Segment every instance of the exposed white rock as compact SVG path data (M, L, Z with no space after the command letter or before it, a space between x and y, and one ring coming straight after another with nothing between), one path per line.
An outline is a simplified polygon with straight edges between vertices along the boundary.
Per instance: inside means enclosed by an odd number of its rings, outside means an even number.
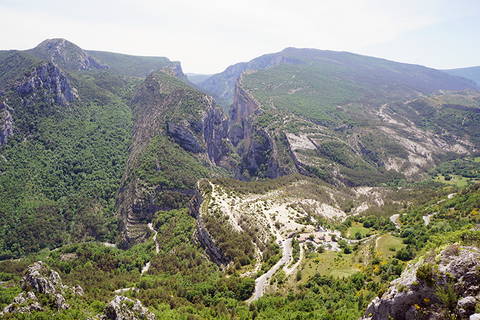
M290 149L293 151L300 150L315 150L316 148L315 144L309 139L308 135L296 135L292 133L286 133L286 136L290 145Z
M104 314L99 317L99 319L104 320L152 320L156 319L155 315L148 310L139 300L135 299L135 300L122 296L117 295L107 306L105 309Z

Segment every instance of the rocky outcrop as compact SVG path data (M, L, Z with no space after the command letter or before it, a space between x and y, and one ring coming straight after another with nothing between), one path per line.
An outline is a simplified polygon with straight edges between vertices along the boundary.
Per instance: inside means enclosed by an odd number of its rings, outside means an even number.
M400 278L393 281L387 291L380 297L375 298L368 307L363 320L383 320L448 319L452 318L461 319L469 319L475 312L475 306L480 303L480 250L475 247L461 247L452 245L435 256L424 259L408 267L402 274Z
M32 102L40 100L45 103L50 103L64 106L78 99L77 90L71 85L67 76L55 64L51 63L43 63L36 67L16 85L16 91L22 99L26 105Z
M12 134L13 136L13 120L10 107L5 103L0 101L0 146L1 146L7 143L8 139Z
M13 302L4 308L0 315L11 313L29 313L35 311L42 311L43 309L36 296L33 291L27 292L22 292L14 298Z
M155 315L148 310L139 300L135 299L135 300L128 298L124 296L116 296L106 307L103 315L99 315L94 319L105 320L152 320L156 319Z
M63 285L60 277L58 273L53 270L48 268L42 261L38 261L28 267L24 276L22 280L22 290L32 290L39 293L48 294L55 294L63 290Z
M37 296L38 295L48 296L49 300L53 302L53 306L57 309L68 309L69 307L64 296L64 294L68 291L76 295L83 295L83 290L80 286L70 287L63 284L59 274L55 271L47 267L47 265L41 261L38 261L28 267L21 282L22 292L15 298L11 304L4 308L3 313L0 313L0 315L8 313L23 313L43 310L51 306L42 305Z
M108 66L100 64L97 60L86 53L86 52L76 45L64 39L47 39L41 43L35 48L29 51L32 54L40 58L45 59L68 70L79 71L97 69L108 69Z
M225 266L229 264L231 260L226 257L221 250L215 243L212 237L206 228L202 218L200 217L197 221L196 236L201 245L205 250L205 251L211 260L218 265Z
M245 170L247 171L250 177L258 177L275 178L282 175L275 153L275 145L271 136L265 130L259 129L252 132L252 138L246 143L247 147L242 158L241 174L243 175Z
M259 109L259 103L247 92L242 88L240 79L235 87L234 101L230 112L229 125L229 136L230 140L234 146L237 146L241 140L246 139L251 135L252 127L251 122L249 118L255 111Z
M188 82L188 78L187 77L183 72L181 65L179 62L173 62L173 64L172 65L163 67L160 71L161 71L170 75L176 78L180 79L185 82Z
M230 114L228 133L229 138L233 146L237 147L237 152L240 156L242 160L240 165L236 169L236 176L241 179L247 179L254 176L272 178L282 175L282 171L275 156L276 147L273 139L265 129L259 126L255 125L255 119L254 115L261 114L260 103L242 87L240 78L236 85L233 105Z

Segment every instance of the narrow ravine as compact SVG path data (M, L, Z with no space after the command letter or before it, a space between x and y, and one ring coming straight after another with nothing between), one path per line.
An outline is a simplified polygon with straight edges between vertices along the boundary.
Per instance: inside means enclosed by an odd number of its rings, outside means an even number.
M249 303L253 302L263 296L266 288L269 284L272 276L284 265L288 263L291 259L292 255L292 238L289 238L282 241L281 245L282 253L282 258L270 269L265 273L259 277L255 281L255 289L253 295L246 301Z

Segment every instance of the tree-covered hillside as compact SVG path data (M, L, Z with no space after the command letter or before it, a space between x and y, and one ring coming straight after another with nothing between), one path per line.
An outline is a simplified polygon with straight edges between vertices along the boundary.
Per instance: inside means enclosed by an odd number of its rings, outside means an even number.
M2 51L0 55L2 70L0 80L1 95L0 100L4 107L0 111L1 130L0 185L0 255L4 258L14 257L47 248L53 248L76 241L95 240L113 242L117 240L118 220L115 209L115 198L126 163L133 122L129 101L139 80L130 76L127 68L134 68L131 64L142 63L143 59L134 57L120 63L125 69L118 69L116 63L111 66L98 63L88 53L72 43L62 39L44 41L36 48L26 51ZM165 58L160 58L148 68L178 68L177 64L171 63ZM105 59L109 64L116 55L103 53L112 59Z

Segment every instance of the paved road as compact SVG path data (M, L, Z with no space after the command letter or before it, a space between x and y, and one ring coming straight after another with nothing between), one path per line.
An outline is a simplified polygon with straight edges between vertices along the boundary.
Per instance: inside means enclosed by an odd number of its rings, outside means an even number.
M252 302L262 297L264 293L267 286L269 285L271 277L284 265L288 263L291 259L292 255L292 238L289 238L282 241L281 245L282 251L282 258L270 269L265 273L259 277L255 281L255 289L253 295L248 299L248 303Z

